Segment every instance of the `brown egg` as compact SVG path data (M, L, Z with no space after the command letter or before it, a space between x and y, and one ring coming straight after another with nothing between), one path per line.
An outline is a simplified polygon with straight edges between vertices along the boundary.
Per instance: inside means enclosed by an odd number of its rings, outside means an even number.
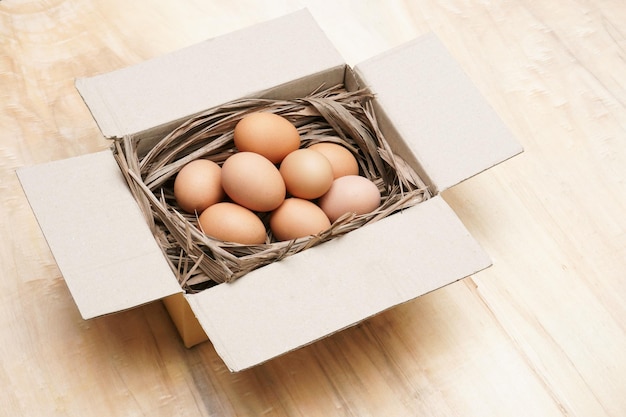
M247 115L238 122L234 130L234 143L238 150L244 152L254 152L264 156L275 164L280 163L285 156L300 147L300 137L296 127L290 121L283 117L269 112L258 112Z
M316 234L330 228L330 221L321 209L315 204L308 200L293 197L285 199L281 206L272 212L270 219L270 228L274 236L278 240L290 240Z
M228 202L222 202L213 205L204 210L199 217L199 224L202 231L207 235L219 240L244 244L260 244L265 243L267 236L265 226L258 216L253 212L239 205Z
M359 175L359 168L357 160L353 154L345 147L335 143L329 142L320 142L308 147L308 149L314 150L323 154L328 159L332 166L334 178L349 175Z
M333 222L346 213L366 214L371 212L380 206L381 202L381 195L376 185L366 177L353 175L339 177L334 181L328 192L320 198L318 202L320 207L332 222Z
M288 193L295 197L306 199L315 199L327 192L331 185L333 180L332 166L326 157L320 153L309 149L299 149L286 156L280 166L280 173L284 180L286 187Z
M259 212L267 212L276 208L283 202L286 192L285 184L280 173L274 164L264 157L256 153L250 152L239 152L229 156L222 166L222 186L227 195L235 202L251 210Z
M174 196L179 206L185 211L189 213L200 213L208 207L222 200L225 196L221 184L221 169L218 164L209 160L199 159L188 163L180 170L175 179L174 184Z

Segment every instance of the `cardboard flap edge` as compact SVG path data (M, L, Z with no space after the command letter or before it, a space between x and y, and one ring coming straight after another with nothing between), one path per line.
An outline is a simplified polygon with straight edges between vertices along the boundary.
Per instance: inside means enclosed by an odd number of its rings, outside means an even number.
M122 136L122 132L111 115L114 114L106 103L100 91L100 84L98 76L89 78L84 77L75 79L74 85L86 105L103 136L108 139L118 138Z

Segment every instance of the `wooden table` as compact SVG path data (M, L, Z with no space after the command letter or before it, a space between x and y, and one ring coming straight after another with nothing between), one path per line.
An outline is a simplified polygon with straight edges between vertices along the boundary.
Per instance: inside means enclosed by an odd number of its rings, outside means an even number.
M351 1L191 1L54 0L46 2L6 0L0 2L0 324L0 407L8 416L464 416L625 416L626 408L626 6L623 1L427 0L373 2ZM368 320L317 343L241 373L230 374L209 343L185 350L161 303L89 321L82 321L13 172L19 167L101 150L108 147L73 85L74 78L106 72L307 6L350 65L432 30L436 33L524 146L525 153L444 193L447 201L494 260L494 267Z

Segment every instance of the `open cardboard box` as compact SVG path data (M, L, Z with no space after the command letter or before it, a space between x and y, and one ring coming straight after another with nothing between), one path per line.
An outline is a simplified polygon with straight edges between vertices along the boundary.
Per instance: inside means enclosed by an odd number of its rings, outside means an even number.
M376 314L482 270L492 263L438 193L522 151L520 146L461 69L434 35L427 35L349 68L308 12L303 10L117 71L77 81L77 87L106 138L119 138L130 134L140 138L144 150L186 118L226 102L243 97L294 98L303 96L324 84L330 86L344 82L349 89L364 85L374 91L378 123L395 152L411 164L429 186L433 197L417 205L325 243L256 270L228 284L220 284L196 294L184 294L151 233L110 150L19 169L18 176L59 267L83 317L89 319L163 299L187 347L209 339L232 372L245 369L334 333Z

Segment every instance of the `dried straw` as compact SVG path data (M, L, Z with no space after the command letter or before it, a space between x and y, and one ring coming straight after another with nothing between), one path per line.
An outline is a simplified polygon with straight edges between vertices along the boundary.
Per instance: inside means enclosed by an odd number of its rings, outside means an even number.
M392 151L379 129L371 105L372 95L364 90L349 92L340 85L323 91L317 91L304 98L289 100L241 99L209 110L184 122L161 140L143 157L138 156L136 138L126 137L114 143L114 152L119 165L157 241L165 254L183 289L188 292L196 292L218 283L229 282L255 269L329 240L416 204L430 197L426 186L413 169ZM256 111L272 112L287 118L297 127L302 139L302 148L321 141L330 141L341 144L353 152L360 166L361 174L374 182L383 195L381 207L371 213L363 215L346 214L333 223L329 229L317 235L290 241L275 241L269 231L266 244L246 245L220 241L204 235L197 226L197 217L183 212L178 206L173 196L173 181L178 171L187 163L198 158L209 159L221 165L229 156L236 152L233 142L233 130L238 121L247 114ZM268 214L259 214L267 226Z

